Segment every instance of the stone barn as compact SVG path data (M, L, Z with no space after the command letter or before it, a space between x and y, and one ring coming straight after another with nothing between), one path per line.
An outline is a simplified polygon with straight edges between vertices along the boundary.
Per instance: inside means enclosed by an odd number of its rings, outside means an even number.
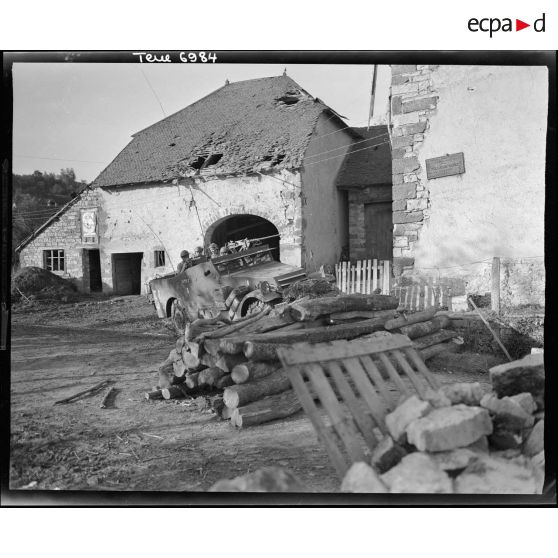
M131 141L93 182L87 194L87 204L95 210L85 223L77 214L84 197L44 227L33 239L20 247L23 265L45 265L45 249L57 254L64 250L64 270L57 264L53 271L74 277L85 290L90 290L85 275L90 250L97 250L102 291L125 294L145 292L146 284L153 277L172 272L180 261L179 252L215 242L221 246L227 241L260 238L275 248L275 257L285 263L305 267L310 274L324 264L333 264L339 260L343 247L348 244L348 216L347 191L338 188L336 180L348 150L363 137L346 125L339 115L319 99L311 96L287 75L226 84L193 104L133 135ZM95 234L86 245L82 230L93 218ZM65 232L52 236L67 222Z

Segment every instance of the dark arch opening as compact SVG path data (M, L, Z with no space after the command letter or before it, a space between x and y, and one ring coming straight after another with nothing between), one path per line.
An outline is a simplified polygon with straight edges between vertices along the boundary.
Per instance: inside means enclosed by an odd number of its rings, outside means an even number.
M280 257L279 248L279 233L277 228L269 221L259 216L247 214L232 215L224 219L216 225L212 232L210 232L208 244L214 241L220 248L230 241L236 241L246 239L256 239L263 238L262 243L268 245L273 249L272 254L274 259L278 261Z

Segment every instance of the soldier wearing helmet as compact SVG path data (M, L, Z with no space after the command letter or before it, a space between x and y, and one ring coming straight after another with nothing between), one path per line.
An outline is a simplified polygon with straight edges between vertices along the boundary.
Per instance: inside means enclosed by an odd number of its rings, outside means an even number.
M209 246L208 250L209 252L209 257L213 259L214 258L219 256L219 248L217 244L215 243L211 243Z
M192 261L190 258L188 250L184 250L180 252L180 256L182 261L178 264L177 271L179 273L180 273L192 266Z

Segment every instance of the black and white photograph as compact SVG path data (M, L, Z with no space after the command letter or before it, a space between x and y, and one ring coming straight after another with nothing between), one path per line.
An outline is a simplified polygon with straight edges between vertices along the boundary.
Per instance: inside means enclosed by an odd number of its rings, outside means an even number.
M548 264L545 255L545 202L549 180L549 157L555 157L555 52L502 56L410 52L317 56L200 51L136 51L107 53L6 53L4 63L11 87L11 162L3 168L3 218L9 216L9 234L3 231L2 349L9 352L9 382L2 398L9 406L9 490L11 497L53 494L78 491L85 506L90 495L137 493L193 494L209 505L223 495L296 498L303 503L336 494L344 502L389 503L402 495L421 495L425 501L516 495L555 500L555 473L545 466L545 390L544 333Z

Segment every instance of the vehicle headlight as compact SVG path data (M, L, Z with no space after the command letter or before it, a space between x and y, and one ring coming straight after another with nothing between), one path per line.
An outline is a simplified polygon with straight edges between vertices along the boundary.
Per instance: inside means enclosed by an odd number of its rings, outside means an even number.
M259 288L263 295L264 294L268 294L271 290L269 283L267 281L263 281L261 282L260 283Z

